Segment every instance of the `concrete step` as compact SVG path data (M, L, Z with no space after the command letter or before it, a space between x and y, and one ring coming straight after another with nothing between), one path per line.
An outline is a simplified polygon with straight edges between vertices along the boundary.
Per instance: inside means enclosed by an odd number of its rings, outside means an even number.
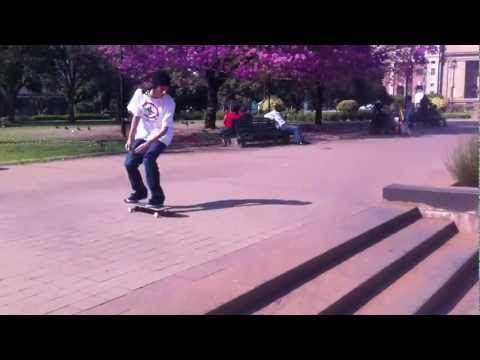
M422 219L368 248L308 282L255 313L258 314L352 314L374 295L379 292L413 266L457 233L457 229L454 223L436 219Z
M478 280L470 289L467 293L454 307L448 314L451 315L480 315L480 304L479 306L480 298L480 284Z
M311 224L312 228L304 227L300 233L285 233L281 236L283 241L270 243L270 251L257 253L264 259L260 261L251 258L244 264L239 263L237 268L232 269L232 273L236 274L234 278L239 279L253 285L251 290L211 310L208 314L250 314L263 307L270 302L335 266L359 252L379 242L422 218L418 208L403 209L392 207L379 206L370 208L336 224L330 224L331 227L320 233L318 225ZM271 246L278 247L276 253Z
M477 241L474 237L457 234L400 278L357 311L357 315L408 315L415 314L426 304L434 299L444 286L448 286L450 281L454 281L454 286L458 286L467 279L462 276L469 276L462 268L474 257L478 257ZM437 298L439 302L448 302L448 297L453 294L444 294L447 298Z
M420 219L422 215L417 207L403 208L385 206L372 207L343 219L314 220L298 226L217 259L192 268L133 292L124 297L85 312L85 314L232 314L245 314L252 313L292 289L297 287L359 252Z

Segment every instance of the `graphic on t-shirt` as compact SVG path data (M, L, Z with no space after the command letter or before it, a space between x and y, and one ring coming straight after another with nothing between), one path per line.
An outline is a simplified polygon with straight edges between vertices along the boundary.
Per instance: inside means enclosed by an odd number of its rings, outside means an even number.
M156 105L150 102L145 102L143 105L144 115L147 119L151 121L155 121L159 115L159 111Z

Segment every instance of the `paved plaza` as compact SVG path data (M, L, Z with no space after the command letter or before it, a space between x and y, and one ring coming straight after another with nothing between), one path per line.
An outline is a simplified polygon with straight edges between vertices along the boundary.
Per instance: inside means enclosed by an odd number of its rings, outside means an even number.
M392 183L433 186L448 186L454 183L444 165L447 155L462 135L478 133L478 122L451 122L450 128L427 131L411 138L368 137L345 140L319 136L308 146L278 146L171 152L161 155L158 161L167 201L182 217L156 219L151 215L140 213L129 214L122 200L130 191L123 164L124 156L115 156L0 167L0 314L76 314L107 302L177 273L292 229L304 223L340 223L341 219L381 202L383 187Z

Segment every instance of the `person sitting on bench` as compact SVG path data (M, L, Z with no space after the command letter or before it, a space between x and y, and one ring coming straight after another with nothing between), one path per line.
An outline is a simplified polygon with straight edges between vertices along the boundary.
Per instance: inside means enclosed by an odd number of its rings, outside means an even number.
M283 118L280 112L284 108L279 104L274 105L274 110L264 115L264 117L274 120L276 123L276 127L282 132L287 133L294 136L294 143L299 145L310 144L304 138L299 126L293 125L289 125Z

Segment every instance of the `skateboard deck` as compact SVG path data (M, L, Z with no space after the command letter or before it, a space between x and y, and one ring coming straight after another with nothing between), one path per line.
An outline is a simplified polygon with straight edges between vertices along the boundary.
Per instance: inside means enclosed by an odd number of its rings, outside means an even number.
M161 206L161 207L150 205L146 203L131 203L133 204L128 204L129 206L128 210L130 213L139 212L144 212L152 214L156 218L158 218L162 216L165 217L170 217L174 216L175 213L168 210L170 208L167 206Z

